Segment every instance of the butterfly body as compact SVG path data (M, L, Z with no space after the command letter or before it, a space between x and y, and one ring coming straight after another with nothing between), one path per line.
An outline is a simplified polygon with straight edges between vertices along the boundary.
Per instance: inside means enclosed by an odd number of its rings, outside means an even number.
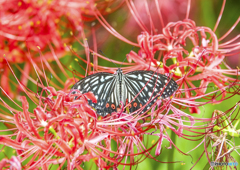
M77 89L83 94L91 91L95 96L97 100L97 103L94 103L90 100L88 100L89 105L90 105L96 109L97 114L104 116L113 112L116 112L118 107L119 109L123 103L124 106L129 105L129 111L133 112L144 106L143 111L146 111L152 105L156 102L157 98L161 96L161 98L166 98L170 96L177 90L178 86L176 82L168 77L157 72L140 70L141 71L134 71L124 74L120 68L113 74L105 72L101 72L90 75L82 79L75 84L72 88L72 90ZM75 91L72 92L75 93Z

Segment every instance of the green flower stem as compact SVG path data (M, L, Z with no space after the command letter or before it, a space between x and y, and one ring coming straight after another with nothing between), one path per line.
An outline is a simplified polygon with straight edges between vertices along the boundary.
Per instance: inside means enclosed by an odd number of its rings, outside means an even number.
M171 170L169 169L173 170L174 168L174 163L171 163L175 161L173 160L174 158L174 150L175 150L173 146L173 148L169 150L168 158L168 162L171 162L169 163L168 164L168 169ZM171 139L173 143L176 143L176 135L173 130L172 132L171 130Z

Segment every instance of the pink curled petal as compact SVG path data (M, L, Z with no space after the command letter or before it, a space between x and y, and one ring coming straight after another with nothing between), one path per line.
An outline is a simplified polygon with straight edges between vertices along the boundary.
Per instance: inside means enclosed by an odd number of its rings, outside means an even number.
M15 149L20 149L18 150L24 149L21 147L21 143L18 142L14 140L7 138L9 137L0 136L0 144L6 145Z
M155 153L156 156L160 155L162 142L163 140L163 136L161 135L160 134L160 138L156 148Z
M220 65L224 60L225 56L221 55L217 55L219 56L216 56L209 66L206 68L211 69L215 67Z
M101 141L107 137L108 137L109 134L107 133L103 133L87 141L88 142L92 144L96 144Z
M49 86L48 88L47 86L47 90L54 96L58 96L56 95L58 94L54 87Z
M10 160L6 159L5 158L0 161L0 169L3 169L6 165L8 162L10 165L10 169L15 170L20 170L22 169L21 162L19 158L15 156L12 156Z
M35 115L39 120L40 121L46 121L47 118L47 114L45 112L42 107L38 106L34 109L34 113Z
M11 166L10 165L11 169L21 170L22 169L21 162L19 158L15 156L12 156L9 162L10 162Z
M59 109L59 108L61 104L63 99L63 95L59 94L57 95L57 99L56 99L52 109L55 110Z
M97 103L97 99L96 98L92 92L87 92L89 93L85 93L84 96L85 96L89 99L92 100L93 103Z

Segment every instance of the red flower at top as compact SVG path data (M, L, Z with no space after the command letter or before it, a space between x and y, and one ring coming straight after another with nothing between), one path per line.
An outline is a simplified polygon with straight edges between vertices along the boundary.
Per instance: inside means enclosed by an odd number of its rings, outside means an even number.
M138 44L132 42L114 30L107 22L100 13L96 12L97 18L109 32L121 40L132 45L140 47L138 54L132 51L126 56L131 66L122 69L126 71L141 70L157 70L163 74L172 74L175 79L178 83L182 93L178 97L182 96L190 101L194 101L199 98L205 98L214 103L220 102L224 100L227 92L226 89L237 84L239 71L236 69L231 69L224 61L225 58L232 55L238 54L240 48L239 43L239 35L227 41L223 42L223 41L231 32L240 21L240 16L226 34L219 38L217 36L215 32L219 24L225 6L225 2L224 0L220 14L213 30L205 26L197 26L193 20L189 19L190 1L188 1L186 16L184 20L180 21L170 22L165 26L161 18L160 6L156 6L160 20L163 27L162 32L154 30L156 22L152 22L152 16L146 1L145 6L149 13L147 13L149 18L151 30L149 32L145 23L131 0L127 4L132 14L139 25L143 32L137 36ZM221 91L221 99L217 102L214 97L216 91ZM206 93L207 89L211 88L210 83L214 83L215 92L210 93ZM199 109L195 108L190 111L199 113ZM196 82L198 85L200 81L200 85L196 87ZM221 66L225 65L226 69ZM124 63L122 64L126 65L129 63ZM98 66L102 70L103 67ZM231 75L235 75L234 79Z
M115 1L105 1L91 0L87 1L83 0L80 1L70 0L65 1L61 0L44 1L26 0L4 0L0 2L0 58L0 84L5 88L6 92L12 96L14 96L10 89L9 80L9 74L4 57L10 64L15 63L25 63L21 80L26 86L27 82L27 78L32 70L30 70L30 64L28 60L30 53L36 64L40 64L39 53L39 47L44 54L44 58L47 60L52 60L57 57L61 57L65 54L67 50L63 44L72 44L75 38L69 34L79 35L82 34L84 29L83 21L91 21L96 18L92 11L92 4L100 11L102 15L107 15L119 8L123 2L123 0Z

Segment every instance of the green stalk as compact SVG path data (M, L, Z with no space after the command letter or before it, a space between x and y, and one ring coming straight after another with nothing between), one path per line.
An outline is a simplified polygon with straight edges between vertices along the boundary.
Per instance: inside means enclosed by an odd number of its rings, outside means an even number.
M172 149L169 150L168 158L168 162L174 162L174 159L173 161L174 157L174 150L175 150L172 144ZM173 143L176 143L176 135L172 130L171 132L171 139ZM173 170L174 168L174 163L168 163L168 168L169 170Z

